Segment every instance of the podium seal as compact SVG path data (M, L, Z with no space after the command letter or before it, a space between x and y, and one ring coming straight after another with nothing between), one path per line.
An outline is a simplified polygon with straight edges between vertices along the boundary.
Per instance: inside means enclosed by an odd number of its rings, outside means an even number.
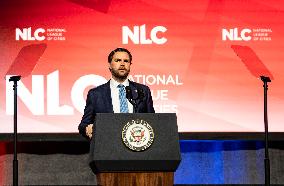
M154 132L150 124L143 120L139 119L135 120L132 120L126 124L123 128L122 133L122 140L125 145L125 146L134 151L143 151L147 149L152 145L154 138Z

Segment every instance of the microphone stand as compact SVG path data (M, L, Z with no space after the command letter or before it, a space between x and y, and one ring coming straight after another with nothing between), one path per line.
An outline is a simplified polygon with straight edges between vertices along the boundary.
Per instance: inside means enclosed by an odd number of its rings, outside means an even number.
M18 186L18 168L17 151L17 83L21 78L21 76L13 76L9 78L9 81L13 81L14 83L13 87L14 93L14 151L13 168L13 184L14 186Z
M133 106L134 110L134 113L137 113L137 105L136 100L133 99L132 91L130 87L128 85L126 88L125 86L126 93L126 97Z
M137 92L138 95L137 96L134 100L133 96L132 91L130 87L128 86L124 89L126 89L126 97L133 106L134 110L134 113L137 113L138 111L138 106L142 101L143 96L144 98L144 93L142 89L138 89Z
M264 88L264 115L265 133L265 157L264 161L265 167L265 186L270 186L270 166L269 155L268 140L269 142L268 135L268 124L267 107L267 96L268 84L266 83L271 82L271 81L269 77L261 76L260 77L264 84L263 86Z
M136 100L132 99L128 99L131 104L132 104L134 109L134 113L137 113L138 106L137 105Z

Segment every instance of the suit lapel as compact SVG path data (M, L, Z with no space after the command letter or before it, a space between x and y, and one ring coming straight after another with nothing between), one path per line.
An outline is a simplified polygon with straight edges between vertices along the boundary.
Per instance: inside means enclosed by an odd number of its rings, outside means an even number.
M129 80L129 85L132 90L137 90L137 87L136 87L134 82Z
M107 112L113 113L113 111L114 113L113 108L111 95L110 82L109 80L104 87L105 90L103 92L107 94L105 95L103 95L104 102L106 107Z

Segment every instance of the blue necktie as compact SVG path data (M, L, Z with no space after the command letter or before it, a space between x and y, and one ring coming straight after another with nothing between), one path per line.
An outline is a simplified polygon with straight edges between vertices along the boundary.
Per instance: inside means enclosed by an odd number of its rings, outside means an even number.
M119 84L118 86L119 90L119 94L120 108L120 112L123 113L128 113L128 105L126 97L126 92L123 84Z

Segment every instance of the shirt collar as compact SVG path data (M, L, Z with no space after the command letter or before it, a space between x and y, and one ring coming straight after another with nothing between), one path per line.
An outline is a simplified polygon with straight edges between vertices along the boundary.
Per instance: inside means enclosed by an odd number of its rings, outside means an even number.
M116 88L118 88L116 87L120 84L122 84L126 87L127 86L129 86L129 80L127 79L122 83L117 82L117 81L112 78L111 77L110 82L111 87Z

